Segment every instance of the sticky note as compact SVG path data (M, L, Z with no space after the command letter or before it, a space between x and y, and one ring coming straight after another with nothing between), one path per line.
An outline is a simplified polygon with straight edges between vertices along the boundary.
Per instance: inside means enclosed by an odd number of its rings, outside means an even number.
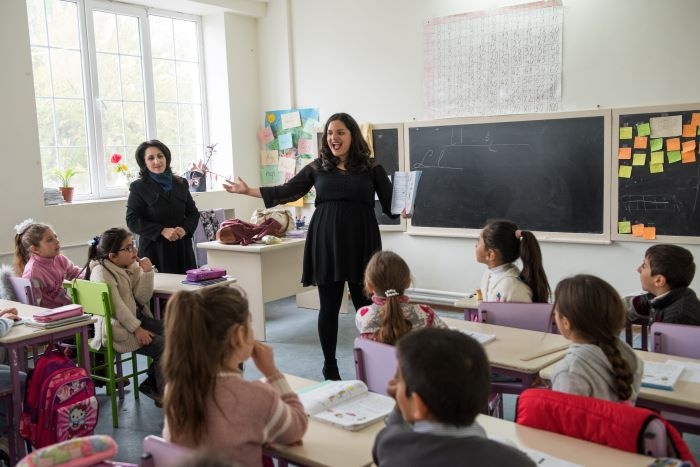
M647 140L649 139L645 136L636 136L634 140L634 148L637 149L646 149L647 145Z
M650 163L653 164L662 164L664 161L664 152L662 151L657 151L659 152L655 152L651 153L651 158Z
M290 133L285 133L287 134L282 134L278 136L278 139L279 149L282 150L290 148L293 146L292 138L292 134Z
M682 131L682 115L672 115L674 116L660 117L656 117L650 118L651 130L651 138L671 137L680 135Z
M632 139L633 132L633 128L631 127L621 127L619 130L619 139Z
M644 153L635 153L633 156L633 160L632 165L635 166L644 166L646 162L646 154Z
M285 206L294 207L303 207L304 202L304 198L302 197L298 199L297 200L286 203Z
M682 163L692 163L696 162L696 156L694 151L690 152L682 153Z
M694 126L700 126L700 113L697 113L693 112L691 118L691 122L690 124Z
M654 227L644 227L642 235L644 239L649 240L654 240L656 237L656 228Z
M620 147L618 151L618 159L625 160L631 159L631 154L632 148L626 147Z
M312 133L315 132L318 128L322 129L323 128L320 122L319 121L312 118L308 118L304 121L303 130L308 133Z
M632 235L635 236L642 236L643 234L644 224L635 224L633 225L632 226Z
M280 157L278 164L278 170L285 174L294 174L296 171L296 159L292 157Z
M297 150L298 148L298 154L309 154L309 155L313 154L313 149L312 140L310 139L302 138L298 140Z
M683 124L682 136L685 137L695 137L697 133L697 128L696 124L695 126L691 124L687 125Z
M650 140L650 150L653 151L658 151L662 149L663 147L663 138L655 138Z
M276 166L261 167L261 180L263 186L275 185L279 183L279 173Z
M632 166L622 165L620 166L619 167L618 176L621 178L630 178L632 173Z
M281 115L283 129L289 129L299 127L301 126L301 120L300 113L297 111L286 113Z
M668 163L675 163L681 161L681 152L679 151L671 151L667 152L667 157Z
M663 164L650 164L650 173L662 173L664 170Z
M279 155L277 150L261 150L260 152L261 166L276 166L278 163L278 159Z
M305 156L300 156L297 161L300 169L312 162L314 159L313 157Z
M696 147L696 143L694 139L689 141L684 141L682 144L682 152L685 152L694 151Z
M681 149L680 142L680 138L671 138L673 139L668 139L666 142L666 147L667 151L679 150Z
M618 233L623 234L629 234L632 232L631 223L630 221L619 221L618 224Z
M271 127L265 127L265 128L257 132L257 135L259 140L262 145L266 145L273 141L274 140L274 136Z
M651 132L650 125L649 123L641 123L636 125L637 131L637 135L640 136L649 136Z

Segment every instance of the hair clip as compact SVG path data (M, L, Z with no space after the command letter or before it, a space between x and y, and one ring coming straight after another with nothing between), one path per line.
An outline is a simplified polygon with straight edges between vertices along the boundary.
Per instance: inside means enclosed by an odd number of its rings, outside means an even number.
M519 229L515 231L515 238L517 239L521 239L522 235L522 230L519 230Z
M401 295L394 289L390 289L386 291L385 292L385 296L388 298Z
M28 228L29 227L35 222L32 218L29 218L14 226L15 230L18 235L23 235Z
M99 243L101 237L99 236L101 235L96 235L88 242L88 246L94 247L95 246Z

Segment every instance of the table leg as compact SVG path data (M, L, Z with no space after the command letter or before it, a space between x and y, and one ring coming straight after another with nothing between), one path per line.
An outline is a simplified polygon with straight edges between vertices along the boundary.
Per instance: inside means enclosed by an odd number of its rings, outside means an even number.
M81 342L82 362L82 366L86 369L89 374L91 367L90 361L90 357L88 337L88 326L83 326L80 330Z
M8 347L10 361L10 365L12 392L12 419L13 429L11 438L9 441L15 449L11 448L11 457L14 453L15 458L11 461L16 462L25 455L24 443L19 434L19 424L22 408L21 404L23 397L21 392L19 372L20 362L20 351L21 343L19 344L13 344Z

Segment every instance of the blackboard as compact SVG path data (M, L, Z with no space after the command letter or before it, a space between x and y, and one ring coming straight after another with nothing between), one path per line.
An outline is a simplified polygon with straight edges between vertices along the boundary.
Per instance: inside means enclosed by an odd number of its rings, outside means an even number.
M683 125L691 125L693 113L697 114L695 124L700 120L700 104L620 109L613 111L613 153L616 160L614 175L613 191L616 195L613 210L613 238L617 240L646 241L642 238L618 231L618 221L634 223L656 228L656 239L647 241L663 241L685 243L700 243L700 166L698 154L698 144L697 125L692 128L693 136L683 136ZM695 147L690 158L677 161L669 155L669 145L676 138L681 143L694 142ZM675 117L679 125L675 134L658 138L658 129L650 119L660 117ZM644 154L644 165L633 165L633 159L618 159L618 148L631 148L632 154ZM645 147L640 144L635 148L635 137L640 136L638 125L651 124ZM650 164L652 152L662 152L662 172L652 173ZM632 170L629 178L618 176L620 166L631 166ZM620 138L620 128L631 128L632 138ZM652 151L652 139L663 145L660 150Z
M473 236L491 218L508 218L522 228L538 232L541 239L572 241L609 241L610 110L450 120L405 124L410 170L423 170L408 233Z

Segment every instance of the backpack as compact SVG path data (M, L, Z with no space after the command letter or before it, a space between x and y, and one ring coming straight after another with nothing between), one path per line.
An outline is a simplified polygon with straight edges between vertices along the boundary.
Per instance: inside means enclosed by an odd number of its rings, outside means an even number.
M44 354L37 358L34 369L28 374L22 413L20 417L20 435L36 448L92 434L97 424L99 406L95 394L94 385L89 372L65 356L57 344L50 344Z
M277 221L273 219L268 219L257 225L238 219L230 219L224 221L216 233L216 238L220 243L227 244L240 244L244 246L260 240L266 235L282 235L283 233L281 224Z

